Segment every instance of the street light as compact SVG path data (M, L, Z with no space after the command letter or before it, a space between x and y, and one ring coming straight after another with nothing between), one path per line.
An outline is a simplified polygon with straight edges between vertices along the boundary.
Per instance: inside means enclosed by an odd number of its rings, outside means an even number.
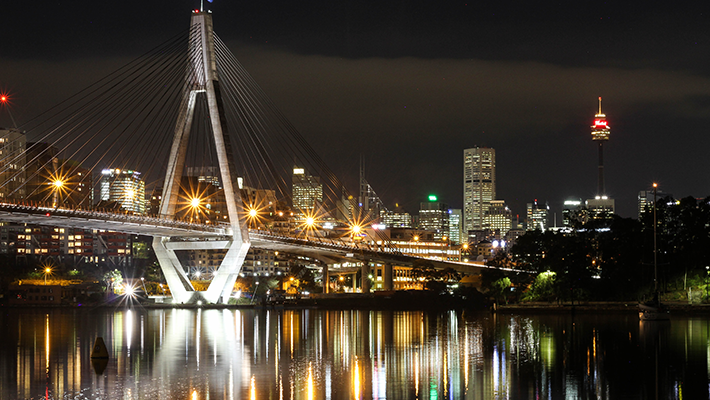
M45 287L47 284L47 275L51 273L51 269L50 267L46 267L44 271L45 273L45 277L44 275L45 281Z

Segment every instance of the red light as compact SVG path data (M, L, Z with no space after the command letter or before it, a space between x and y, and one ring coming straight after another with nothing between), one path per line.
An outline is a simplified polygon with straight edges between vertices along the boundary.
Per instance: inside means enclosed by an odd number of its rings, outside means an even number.
M44 214L48 217L50 216L50 213L48 213Z
M0 102L7 103L9 99L7 95L5 94L0 94Z
M607 121L601 120L595 120L595 126L607 126Z

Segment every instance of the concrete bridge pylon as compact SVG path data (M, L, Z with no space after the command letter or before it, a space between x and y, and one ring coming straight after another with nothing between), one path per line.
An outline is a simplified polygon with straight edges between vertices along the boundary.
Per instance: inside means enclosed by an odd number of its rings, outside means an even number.
M231 227L225 240L216 242L199 238L195 238L178 246L171 245L171 237L155 236L153 242L155 253L172 295L174 303L195 303L199 301L210 303L227 303L250 246L250 242L245 218L242 214L242 199L239 191L235 189L235 170L232 150L223 107L216 61L212 16L210 12L194 11L191 18L191 26L189 46L189 67L186 75L187 83L174 131L174 136L167 168L160 209L161 217L173 217L178 209L181 179L183 174L190 132L192 127L196 103L200 96L205 96L228 214ZM227 251L210 284L206 291L196 291L189 279L188 274L175 253L177 248L184 250L194 250L221 249Z

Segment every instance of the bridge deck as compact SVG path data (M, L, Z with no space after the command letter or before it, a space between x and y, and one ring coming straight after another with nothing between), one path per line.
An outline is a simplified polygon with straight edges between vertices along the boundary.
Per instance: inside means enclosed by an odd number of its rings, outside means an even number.
M209 225L159 218L106 212L36 206L7 203L0 203L0 220L4 221L34 225L93 229L156 237L174 237L173 247L177 249L181 247L180 243L188 243L192 240L200 240L223 241L232 234L229 225ZM490 268L481 263L470 263L440 260L400 254L396 249L321 238L303 238L280 235L264 231L249 231L249 238L252 247L279 251L306 256L331 264L348 262L369 261L405 266L411 266L425 261L438 268L450 268L466 274L476 273L483 269Z

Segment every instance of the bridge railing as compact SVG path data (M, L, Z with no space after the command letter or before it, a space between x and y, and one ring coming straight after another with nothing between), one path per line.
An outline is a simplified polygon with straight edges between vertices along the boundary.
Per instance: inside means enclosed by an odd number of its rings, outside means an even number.
M0 210L13 213L12 212L32 214L43 214L49 217L53 216L95 219L125 223L132 223L144 225L150 225L171 227L199 231L210 232L221 229L228 229L228 224L226 227L221 224L207 224L188 221L170 217L162 217L146 215L138 215L127 212L114 212L105 210L80 207L62 206L57 206L45 204L38 202L7 199L0 203Z

